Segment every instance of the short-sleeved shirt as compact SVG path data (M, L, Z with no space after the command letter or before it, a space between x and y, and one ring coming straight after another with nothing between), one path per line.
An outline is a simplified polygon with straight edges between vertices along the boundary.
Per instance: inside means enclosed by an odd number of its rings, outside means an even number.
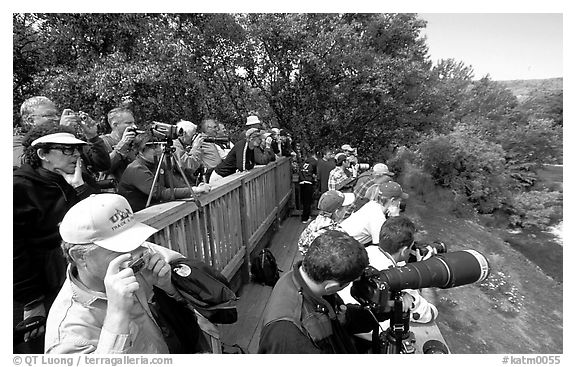
M371 200L357 211L353 213L346 219L340 223L341 227L351 236L357 240L362 244L379 244L379 236L381 228L386 219L382 205L377 202Z

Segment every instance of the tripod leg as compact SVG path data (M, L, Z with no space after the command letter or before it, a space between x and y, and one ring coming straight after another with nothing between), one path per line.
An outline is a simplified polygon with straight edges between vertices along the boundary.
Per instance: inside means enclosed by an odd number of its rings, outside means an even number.
M165 156L165 152L163 150L161 157L160 157L158 166L156 170L150 191L148 197L147 202L145 208L149 207L154 190L158 179L162 164L162 162Z
M174 156L172 156L173 159L188 188L190 190L191 196L196 204L199 210L202 211L203 209L198 196L192 189L192 187L189 182L179 161L178 157Z

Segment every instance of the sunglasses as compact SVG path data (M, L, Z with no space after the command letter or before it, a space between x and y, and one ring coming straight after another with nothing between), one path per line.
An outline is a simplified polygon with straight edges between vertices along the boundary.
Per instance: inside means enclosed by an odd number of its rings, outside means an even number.
M75 152L76 151L81 152L81 146L77 145L66 146L64 145L52 145L48 147L51 150L57 150L61 151L63 155L72 156Z

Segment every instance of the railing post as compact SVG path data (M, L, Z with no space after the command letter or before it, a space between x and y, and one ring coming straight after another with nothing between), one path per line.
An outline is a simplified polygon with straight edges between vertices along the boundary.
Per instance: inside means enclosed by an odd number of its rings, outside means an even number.
M250 252L251 252L249 244L249 233L247 213L246 181L243 177L241 180L241 184L239 188L240 221L241 221L242 242L245 249L245 252L243 264L240 268L241 276L241 280L242 284L248 283L250 279L249 267L250 261Z

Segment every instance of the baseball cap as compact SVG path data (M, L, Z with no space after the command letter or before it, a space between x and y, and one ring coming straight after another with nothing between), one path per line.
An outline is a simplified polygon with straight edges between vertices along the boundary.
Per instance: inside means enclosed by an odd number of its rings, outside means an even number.
M324 211L332 213L342 206L347 206L351 204L355 201L355 195L352 193L343 193L337 190L330 190L322 194L318 202L318 209Z
M385 175L392 176L395 174L394 173L389 171L389 169L387 165L382 163L378 163L374 165L372 171L374 176L375 175Z
M137 248L148 238L158 230L150 226L136 221L131 207L127 200L121 195L106 193L94 194L74 205L65 215L60 225L59 231L63 241L74 244L84 244L93 243L108 250L122 253L129 252Z
M46 135L34 140L30 146L35 146L39 144L59 144L74 145L87 144L87 142L81 140L76 138L73 134L69 133L65 133L61 132L62 133L55 133Z
M387 182L384 182L379 185L380 196L383 198L408 198L408 194L407 194L403 192L401 187L398 183L391 181Z
M247 118L246 126L258 124L262 123L261 122L257 116L253 115L249 116Z
M339 164L343 162L348 158L346 154L344 153L339 153L335 155L335 159L338 164Z

